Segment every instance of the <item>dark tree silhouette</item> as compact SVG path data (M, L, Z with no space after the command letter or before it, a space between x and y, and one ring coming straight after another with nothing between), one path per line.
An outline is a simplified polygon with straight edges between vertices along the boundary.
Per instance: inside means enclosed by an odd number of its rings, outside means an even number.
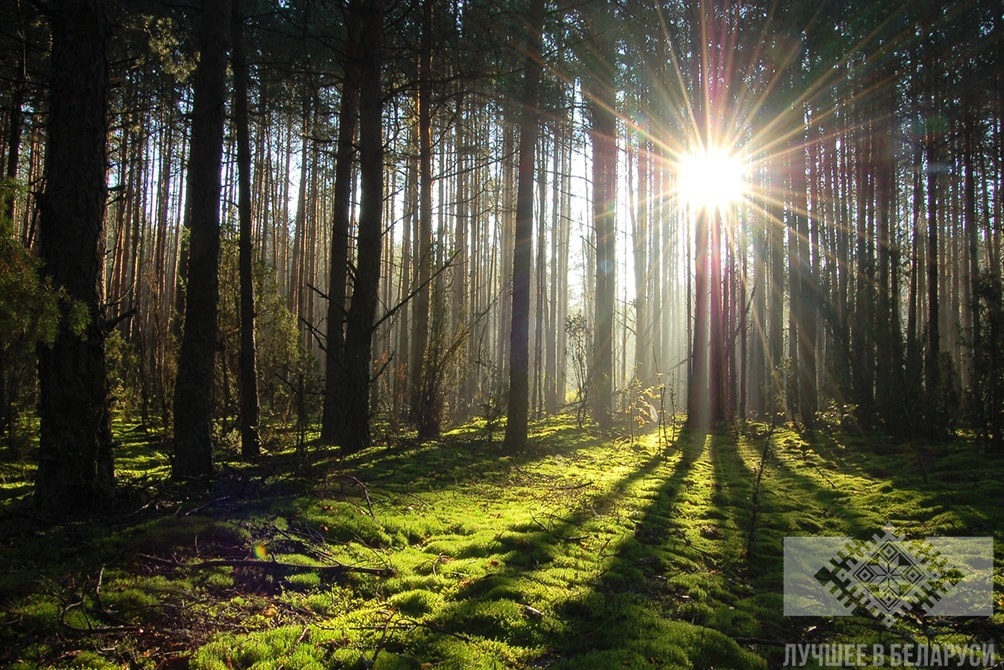
M51 346L39 346L40 416L40 447L35 499L41 507L60 512L95 507L110 497L114 485L112 444L105 356L105 325L101 308L104 253L104 233L108 71L105 49L108 29L104 3L97 0L78 0L62 3L59 11L51 14L53 78L51 84L45 192L40 200L40 251L44 273L61 292L58 331Z
M240 323L240 350L239 354L241 451L244 458L253 459L260 455L259 417L260 413L256 359L255 316L251 196L251 175L252 167L248 112L248 67L245 53L243 24L245 20L241 0L233 0L232 39L233 43L231 57L234 85L233 104L238 176Z
M219 279L221 168L225 119L227 54L230 40L231 4L228 0L206 0L201 4L199 42L200 59L194 74L191 143L188 180L189 251L184 326L174 398L174 456L172 477L182 480L210 478L213 473L213 451L211 431L212 408L211 395L214 359L217 348L217 326Z
M357 264L351 304L348 312L345 348L346 381L343 430L341 445L344 453L353 453L371 444L369 407L373 327L378 298L382 244L383 178L382 90L382 36L384 7L383 0L364 0L361 4L360 75L360 203Z
M325 358L325 387L322 411L321 440L327 443L338 442L344 418L345 366L344 358L349 235L352 201L353 164L356 153L354 142L359 118L359 16L357 11L348 11L346 15L346 47L343 62L344 74L338 118L338 130L334 170L333 225L330 246L330 265L326 317Z

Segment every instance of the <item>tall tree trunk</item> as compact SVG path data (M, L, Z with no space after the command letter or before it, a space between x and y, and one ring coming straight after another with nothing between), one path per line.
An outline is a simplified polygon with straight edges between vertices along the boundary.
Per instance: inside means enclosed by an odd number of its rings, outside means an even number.
M248 69L243 41L243 28L244 18L241 0L234 0L232 23L232 66L234 78L234 94L233 101L237 159L238 185L239 247L240 322L240 350L239 354L241 451L244 459L256 459L260 454L259 407L255 329L255 308L253 264L251 193L251 156L248 120Z
M817 321L815 281L813 270L809 220L805 147L809 140L807 132L799 135L800 140L792 148L791 163L791 188L793 216L797 242L795 263L791 266L794 274L791 287L794 318L798 323L796 335L797 352L793 360L797 386L796 400L798 418L802 425L810 428L814 425L817 408L816 367L815 346L817 331Z
M649 281L648 254L649 230L648 215L651 210L649 190L649 162L651 154L651 148L646 140L641 140L637 156L638 168L637 191L638 195L635 215L633 219L632 236L635 289L635 354L634 375L643 386L648 386L652 380L651 370L652 350L651 338L652 326L649 311Z
M933 127L936 121L930 120L925 139L927 168L926 192L927 198L927 246L926 263L928 311L928 343L925 379L929 400L933 400L940 385L940 353L939 274L938 266L939 250L938 233L939 221L938 172L940 165L937 128Z
M702 208L696 215L695 242L695 266L693 300L693 327L691 339L691 349L690 366L687 384L687 422L690 427L700 430L708 429L710 419L708 391L709 371L709 299L710 268L709 247L709 211Z
M39 346L40 416L39 464L35 486L35 502L49 511L66 512L98 506L110 498L114 483L109 400L105 358L105 326L101 307L104 254L104 232L108 73L104 42L108 35L104 3L97 0L66 1L51 17L53 75L51 92L45 191L40 201L40 252L44 272L55 288L65 291L67 300L61 300L58 330L51 346ZM75 303L86 309L86 324L74 323Z
M419 62L418 100L419 184L418 256L415 260L417 272L417 291L413 308L413 325L410 379L410 413L422 439L435 437L439 430L439 425L432 425L432 408L426 404L426 374L431 372L427 355L430 321L430 285L433 261L432 228L432 190L433 186L432 165L431 97L431 37L433 0L423 0L422 32Z
M562 260L567 250L562 241L562 231L564 224L561 215L562 183L565 178L563 161L565 139L563 123L556 123L554 133L553 153L555 164L555 175L551 182L551 251L550 255L551 279L548 289L548 316L550 327L547 331L547 339L545 349L545 410L548 415L558 412L563 391L559 392L559 367L564 369L564 348L559 346L560 334L564 332L565 324L558 301L566 299L559 292L562 276Z
M345 362L344 358L346 306L353 169L355 153L354 141L359 117L359 17L356 11L349 11L347 17L347 57L344 64L345 74L342 86L334 172L333 221L330 246L330 265L326 319L325 358L325 386L322 411L321 440L326 443L339 442L340 428L344 422L345 396Z
M859 416L868 425L874 419L874 372L875 360L873 324L875 271L871 229L871 204L873 197L873 188L871 179L873 152L869 136L860 140L859 155L856 159L855 171L857 180L856 191L856 253L857 259L855 280L854 321L851 331L851 348L853 375L853 393Z
M902 392L893 381L901 379L900 337L894 312L896 286L894 282L893 253L893 238L895 165L889 140L893 133L890 121L895 113L895 102L888 90L882 93L882 112L873 132L877 224L876 233L878 272L877 294L875 322L876 342L876 376L884 382L877 385L877 404L886 426L893 430L901 430L907 417L902 416Z
M533 218L534 154L537 140L539 112L537 108L541 70L541 36L545 0L532 0L529 11L524 78L519 129L515 231L512 271L513 283L510 339L508 409L504 447L511 453L525 448L527 440L529 404L529 321Z
M174 401L174 456L172 476L180 480L211 478L213 472L213 451L211 430L213 366L217 348L218 270L220 227L221 170L225 118L227 53L230 40L231 4L229 0L203 0L199 38L200 54L193 85L192 123L187 196L190 236L187 275L187 300Z
M615 229L617 179L616 114L615 50L607 33L611 29L612 21L608 9L604 4L591 19L591 38L595 46L594 57L588 65L591 69L586 85L587 104L592 146L592 222L595 235L595 288L593 349L589 375L591 389L589 393L592 415L602 429L608 428L612 418L614 311L616 296L616 280Z
M966 377L971 387L977 378L978 362L982 345L982 337L979 311L977 302L980 282L979 269L978 224L976 212L976 192L975 165L977 158L977 120L976 113L970 101L964 121L964 149L962 159L964 168L963 187L963 222L966 245L966 271L967 279L964 284L963 315L964 332L969 335L969 355L966 364Z
M357 262L351 305L347 315L345 350L345 418L341 443L343 453L350 454L369 446L371 442L370 427L369 395L373 326L376 311L379 285L382 247L383 170L382 101L382 40L384 0L365 0L361 3L360 64L360 202Z
M711 425L718 424L726 418L726 389L730 382L727 378L728 368L726 338L726 309L723 255L723 219L724 213L717 208L711 208L707 213L710 225L709 262L709 289L710 293L708 305L709 315L708 323L709 339L707 395L708 409L708 419Z
M546 246L547 229L546 218L548 184L547 179L547 159L543 155L536 165L537 179L537 195L538 227L535 240L536 248L536 259L532 274L535 288L531 308L534 319L532 345L533 351L531 409L534 417L539 417L543 411L544 336L547 313L547 296L546 289L548 272L547 265ZM543 140L541 147L547 142Z

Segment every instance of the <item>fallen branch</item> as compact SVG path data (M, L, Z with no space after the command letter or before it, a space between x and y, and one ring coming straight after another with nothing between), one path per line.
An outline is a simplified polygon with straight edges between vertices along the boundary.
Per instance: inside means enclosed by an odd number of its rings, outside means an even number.
M350 475L342 475L359 488L366 502L369 515L375 521L377 520L374 511L372 502L368 488L363 482L354 476Z
M588 535L574 536L565 536L557 533L540 522L531 513L530 517L533 523L540 528L546 533L559 540L567 542L580 542L588 538Z
M315 572L322 575L338 578L348 573L364 574L382 577L394 576L395 572L392 568L378 568L340 564L332 565L313 565L297 564L255 559L212 559L188 563L140 553L139 557L146 561L172 567L198 570L219 567L255 568L275 573Z

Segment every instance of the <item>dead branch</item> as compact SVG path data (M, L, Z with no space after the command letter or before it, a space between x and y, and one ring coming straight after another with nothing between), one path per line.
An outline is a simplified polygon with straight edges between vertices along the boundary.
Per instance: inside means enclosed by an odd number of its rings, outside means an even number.
M394 576L395 572L392 568L378 568L340 564L330 565L306 565L254 559L212 559L194 562L184 562L140 553L140 558L146 561L171 567L198 570L219 567L231 567L259 569L276 574L280 574L300 572L315 572L321 575L338 579L349 573L364 574L382 577Z

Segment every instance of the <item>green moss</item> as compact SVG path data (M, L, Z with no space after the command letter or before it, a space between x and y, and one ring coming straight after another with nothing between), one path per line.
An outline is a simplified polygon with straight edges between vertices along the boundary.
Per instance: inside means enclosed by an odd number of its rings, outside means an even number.
M753 493L767 427L751 425L743 434L682 435L670 450L659 451L654 433L627 444L577 428L573 417L557 417L534 426L530 453L502 458L483 441L483 427L472 425L417 448L374 448L338 461L318 449L307 472L290 478L279 464L296 462L292 451L274 454L261 466L229 464L226 485L243 486L222 499L185 500L166 487L164 509L150 507L122 520L48 527L2 527L0 596L4 609L0 638L0 665L67 666L79 658L96 667L144 666L175 630L187 631L192 668L505 668L558 667L762 668L782 662L772 647L744 648L734 638L801 640L803 623L782 617L783 540L791 535L871 535L889 520L912 535L1002 533L1004 513L995 503L1004 487L1004 468L959 445L931 450L924 481L915 448L884 444L881 451L832 433L807 437L778 427L761 480L753 533ZM151 496L166 466L156 440L132 425L120 427L127 475ZM274 574L264 568L191 566L215 558L253 559L311 566L340 564L394 569L389 577L350 573L331 579L311 570ZM131 624L164 636L124 633L115 646L75 644L60 634L62 622L74 626ZM819 641L868 641L877 634L850 619L816 634ZM147 561L146 554L188 564L187 568ZM951 629L931 629L936 638L948 639ZM998 603L1004 586L999 577L995 589ZM367 485L368 502L355 480Z

